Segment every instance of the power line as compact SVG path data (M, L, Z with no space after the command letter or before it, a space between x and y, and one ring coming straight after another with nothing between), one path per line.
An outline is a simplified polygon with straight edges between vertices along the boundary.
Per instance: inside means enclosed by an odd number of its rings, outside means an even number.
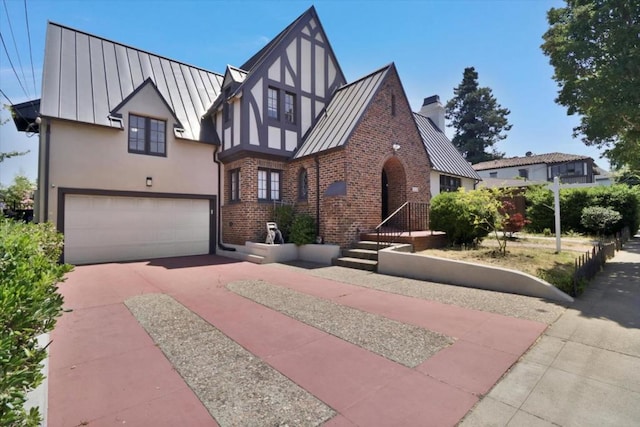
M25 84L26 85L27 80L26 76L24 72L24 69L21 63L21 60L15 37L12 26L7 6L6 1L7 0L3 0L4 9L7 17L8 24L16 53L18 62ZM7 51L7 55L8 57L8 53Z
M24 0L25 16L28 40L29 48L29 52L31 65L32 75L34 90L34 96L37 96L36 82L35 77L34 66L32 52L32 47L30 35L30 30L28 17L27 6L27 0Z
M22 83L18 75L14 65L10 57L3 37L1 31L0 34L0 41L1 41L8 59L12 69L20 86L25 94L27 99L31 98L30 97L27 92Z

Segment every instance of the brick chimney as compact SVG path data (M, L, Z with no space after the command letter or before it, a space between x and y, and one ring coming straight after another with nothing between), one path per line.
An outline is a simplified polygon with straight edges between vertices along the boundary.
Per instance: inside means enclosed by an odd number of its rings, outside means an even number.
M422 115L430 118L440 131L444 132L445 124L445 109L441 103L438 95L435 95L425 98L421 109L419 112Z

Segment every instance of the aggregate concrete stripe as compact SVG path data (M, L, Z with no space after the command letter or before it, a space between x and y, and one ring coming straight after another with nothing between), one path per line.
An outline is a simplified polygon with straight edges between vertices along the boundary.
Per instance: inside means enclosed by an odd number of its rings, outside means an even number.
M526 351L529 347L548 326L544 323L511 317L445 304L439 302L405 296L343 283L332 282L325 279L307 277L304 281L300 281L300 275L295 273L281 274L286 270L279 268L264 269L263 280L310 295L320 297L336 303L443 334L451 337L463 339L501 351L508 352L519 356Z
M216 420L223 426L304 425L317 425L335 416L334 411L249 352L169 296L160 294L147 294L128 299L124 302Z
M453 339L419 327L405 324L374 314L347 307L319 298L274 285L261 280L245 280L228 284L227 288L236 293L314 327L408 367L415 367L442 349L453 343Z
M509 316L551 324L566 310L566 305L533 297L431 282L386 275L336 266L312 269L298 268L282 264L274 264L272 268L297 270L316 277L328 279L363 287L400 295L429 300L451 305Z

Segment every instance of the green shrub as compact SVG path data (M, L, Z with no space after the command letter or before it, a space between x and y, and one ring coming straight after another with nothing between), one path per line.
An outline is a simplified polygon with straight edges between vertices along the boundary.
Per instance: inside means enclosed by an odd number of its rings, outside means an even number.
M295 211L293 205L282 205L274 207L273 212L273 220L278 224L278 228L281 232L283 236L284 241L289 243L292 242L291 237L291 230L292 224L294 220L295 215Z
M467 191L462 190L455 192L447 192L441 193L432 199L431 206L431 229L445 232L450 243L456 245L477 244L492 231L485 225L494 223L495 219L489 208L489 200L492 196L487 191L481 190Z
M62 236L56 232L51 224L28 224L1 219L0 226L0 426L39 425L40 417L38 409L34 408L28 413L23 409L26 393L39 385L44 378L41 372L41 363L46 356L46 350L38 347L37 342L38 335L51 331L62 311L63 297L56 292L58 282L62 281L65 273L71 270L71 266L58 264L62 247Z
M621 221L622 217L619 212L609 208L605 208L598 206L593 206L589 207L585 207L582 211L581 222L585 229L595 234L600 235L612 234L617 224Z
M298 245L309 244L315 242L315 221L313 217L307 214L300 214L295 216L291 226L291 236L290 241Z
M627 226L633 234L640 224L640 188L623 185L614 185L608 187L600 186L588 188L564 189L560 190L561 227L562 231L588 232L581 220L583 208L597 206L614 210L620 213L623 218L610 231L616 232ZM555 231L553 192L546 187L529 187L525 194L527 209L527 218L532 221L526 228L533 232L541 232L546 228Z
M581 188L576 188L574 189L561 189L560 194L561 224L561 230L564 234L570 231L579 232L587 232L581 222L581 216L584 208L592 205L593 203L592 197L589 189Z
M527 224L526 229L532 232L543 233L545 229L554 230L554 212L553 208L554 204L553 196L553 192L545 186L533 186L528 188L525 194L526 204L526 216L531 222Z
M599 206L613 209L621 214L622 219L612 231L613 232L619 231L627 226L633 235L637 231L640 224L640 187L629 187L626 185L614 185L609 187L595 187L590 189L592 197L592 206Z

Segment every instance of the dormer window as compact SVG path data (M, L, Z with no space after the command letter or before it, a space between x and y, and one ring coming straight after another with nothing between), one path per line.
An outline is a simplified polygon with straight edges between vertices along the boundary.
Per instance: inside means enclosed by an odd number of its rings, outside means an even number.
M130 114L129 116L128 151L134 153L161 156L166 156L166 122L161 120Z
M271 87L268 88L267 105L267 111L268 117L274 119L279 120L279 93L278 89Z

